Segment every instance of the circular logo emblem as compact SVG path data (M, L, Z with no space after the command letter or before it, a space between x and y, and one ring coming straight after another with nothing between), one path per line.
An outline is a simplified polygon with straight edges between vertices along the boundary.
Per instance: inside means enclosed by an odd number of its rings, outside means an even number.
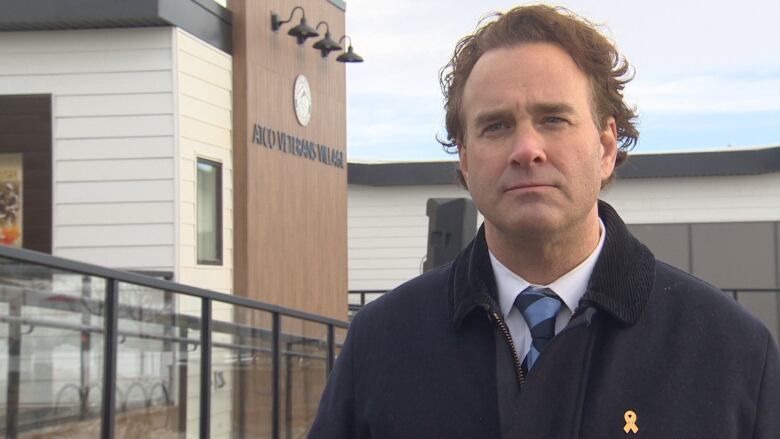
M296 117L300 125L307 126L311 118L312 108L312 100L310 87L308 81L305 76L301 74L296 77L294 84L294 93L293 100Z

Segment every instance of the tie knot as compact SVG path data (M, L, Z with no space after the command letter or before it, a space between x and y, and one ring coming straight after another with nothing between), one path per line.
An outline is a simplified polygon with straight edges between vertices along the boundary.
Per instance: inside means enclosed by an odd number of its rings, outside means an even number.
M532 328L542 321L555 317L560 310L562 304L561 300L551 289L532 285L523 290L517 297L514 304L521 313L528 324L529 328Z

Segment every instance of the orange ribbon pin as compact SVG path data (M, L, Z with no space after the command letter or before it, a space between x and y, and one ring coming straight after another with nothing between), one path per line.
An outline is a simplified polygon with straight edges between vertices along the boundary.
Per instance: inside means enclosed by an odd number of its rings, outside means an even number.
M627 435L630 432L634 434L638 433L639 429L636 424L637 418L636 412L629 410L625 412L624 417L626 424L623 429Z

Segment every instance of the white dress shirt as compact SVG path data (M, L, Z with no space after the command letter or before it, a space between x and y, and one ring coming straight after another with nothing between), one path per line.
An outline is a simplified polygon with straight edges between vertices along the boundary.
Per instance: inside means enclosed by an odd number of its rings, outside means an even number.
M518 353L523 359L530 349L532 341L530 330L519 310L513 306L516 298L521 292L531 284L524 279L507 268L489 250L489 255L495 278L498 292L499 305ZM600 229L600 238L597 245L589 256L581 263L570 271L551 283L543 286L549 288L560 297L564 305L559 312L556 318L555 333L559 333L567 324L573 312L586 291L588 283L603 245L606 233L604 223L599 219Z

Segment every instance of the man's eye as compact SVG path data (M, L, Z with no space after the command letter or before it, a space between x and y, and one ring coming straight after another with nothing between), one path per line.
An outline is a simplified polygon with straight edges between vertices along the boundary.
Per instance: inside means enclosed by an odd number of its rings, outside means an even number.
M508 128L508 124L505 122L495 122L486 126L483 130L483 132L488 133L499 131Z
M554 116L546 116L542 120L544 124L548 124L553 125L566 123L567 121L566 119Z

